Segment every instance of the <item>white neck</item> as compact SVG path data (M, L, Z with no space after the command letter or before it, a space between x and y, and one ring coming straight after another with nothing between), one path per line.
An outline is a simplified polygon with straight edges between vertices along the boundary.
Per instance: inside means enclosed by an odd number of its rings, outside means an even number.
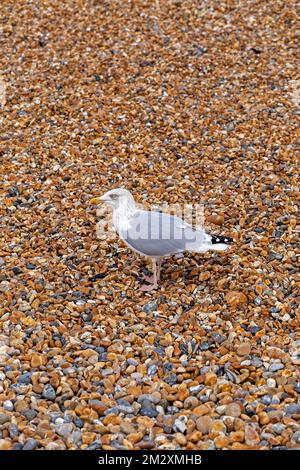
M113 222L115 227L118 232L123 227L127 226L128 220L134 213L137 210L134 200L126 199L119 204L117 208L114 208L113 215Z

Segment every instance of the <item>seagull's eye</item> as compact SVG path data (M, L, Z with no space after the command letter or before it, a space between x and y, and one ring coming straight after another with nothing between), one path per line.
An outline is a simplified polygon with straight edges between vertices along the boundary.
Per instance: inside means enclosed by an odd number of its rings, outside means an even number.
M117 200L118 196L113 194L109 196L111 197L110 198L113 200Z

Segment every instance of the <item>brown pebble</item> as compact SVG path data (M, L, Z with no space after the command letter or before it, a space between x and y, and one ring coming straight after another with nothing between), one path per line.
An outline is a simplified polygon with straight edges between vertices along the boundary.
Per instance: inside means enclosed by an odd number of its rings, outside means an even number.
M200 416L206 415L206 414L210 413L210 407L208 405L204 404L202 404L193 409L193 414Z
M199 402L198 398L197 398L193 396L188 396L184 401L183 405L185 409L189 409L193 410L194 408L198 406Z
M249 342L245 342L240 344L239 344L237 348L237 354L240 356L249 355L251 350L251 344Z
M225 296L225 300L230 306L234 308L237 307L244 305L247 301L247 297L244 293L237 291L229 291Z
M188 435L187 437L188 441L190 441L194 443L196 443L200 441L202 437L202 433L199 431L193 431L192 434Z
M215 436L214 442L217 449L221 449L227 447L229 443L230 442L228 437L223 434L216 437Z
M237 418L241 415L241 407L239 403L234 402L227 405L225 411L225 415Z
M12 448L12 444L11 441L4 439L0 439L0 450L10 450Z
M178 432L174 434L175 439L178 444L184 446L185 446L187 442L187 438L184 434L180 433L178 433Z
M206 415L207 416L201 416L197 419L196 424L197 428L203 435L208 434L211 430L213 423L213 419L212 421L211 417Z
M246 424L245 427L245 443L250 446L255 446L259 444L260 440L259 434L258 433L254 426L251 424Z

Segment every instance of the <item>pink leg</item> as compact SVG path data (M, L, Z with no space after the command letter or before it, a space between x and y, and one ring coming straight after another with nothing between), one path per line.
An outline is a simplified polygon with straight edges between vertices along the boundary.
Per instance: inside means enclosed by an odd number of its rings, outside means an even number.
M153 283L154 277L153 275L149 276L143 274L143 276L146 282Z
M142 285L141 290L144 291L150 291L156 289L157 289L158 285L157 280L158 282L158 273L156 259L152 259L153 267L153 277L144 276L147 281L149 278L149 282L153 282L151 284L147 285Z

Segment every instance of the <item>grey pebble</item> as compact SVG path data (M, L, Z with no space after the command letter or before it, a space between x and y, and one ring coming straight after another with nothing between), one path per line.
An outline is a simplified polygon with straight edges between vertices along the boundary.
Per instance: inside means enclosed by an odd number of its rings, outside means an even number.
M3 408L7 411L12 411L14 410L14 406L12 402L13 401L7 400L6 399L3 403Z
M142 404L144 402L150 402L156 404L158 404L160 400L157 396L153 396L152 394L143 394L138 397L137 402Z
M300 382L297 382L294 387L295 391L300 394Z
M10 416L9 416L4 413L0 413L0 425L5 424L5 423L10 421Z
M273 423L271 427L273 431L277 434L281 434L286 428L286 426L284 424L280 423L275 423L274 425Z
M155 364L150 365L147 369L147 374L150 376L154 375L157 371L158 370L158 366Z
M165 382L169 384L169 385L173 385L177 383L177 375L175 374L170 374L165 378Z
M272 372L276 372L282 369L284 369L284 365L281 363L274 363L276 364L271 364L269 368L269 371Z
M101 448L102 446L102 444L100 440L96 440L88 446L85 450L96 450Z
M156 417L158 413L156 409L152 403L151 403L147 406L143 406L140 411L140 413L142 416L155 417Z
M126 414L133 414L135 410L134 409L132 406L119 405L115 408L117 408L119 412L122 412Z
M19 434L19 430L17 425L13 423L12 422L9 426L9 432L10 436L12 439L18 436Z
M81 443L82 437L82 432L78 430L76 430L72 432L71 437L72 442L76 445L79 445L77 444Z
M27 372L23 374L18 377L18 382L24 384L26 384L27 385L31 383L31 373L29 372Z
M268 395L264 395L261 400L263 404L267 405L267 406L271 404L272 400L272 397Z
M50 384L46 384L44 387L42 394L43 398L53 401L56 397L56 393L54 389Z
M28 421L30 421L34 419L37 415L38 414L36 410L28 408L21 412L22 415L26 417Z
M223 343L226 339L226 337L218 333L212 332L211 335L213 340L218 344L219 344Z
M294 404L288 405L285 409L285 413L289 415L300 414L300 403L296 404Z
M128 358L127 361L128 364L131 365L135 366L139 365L139 362L133 358Z
M23 447L23 450L33 450L38 446L38 442L37 440L33 438L29 438L25 443Z
M55 432L61 436L64 437L68 437L72 432L74 428L74 425L70 423L62 423L64 424L59 424L55 425Z
M150 313L156 310L158 306L156 301L151 301L149 302L143 306L142 311L146 313Z
M297 444L300 444L300 431L296 431L293 435L291 440Z
M19 450L23 450L24 448L22 444L18 442L14 444L12 450L18 451Z

